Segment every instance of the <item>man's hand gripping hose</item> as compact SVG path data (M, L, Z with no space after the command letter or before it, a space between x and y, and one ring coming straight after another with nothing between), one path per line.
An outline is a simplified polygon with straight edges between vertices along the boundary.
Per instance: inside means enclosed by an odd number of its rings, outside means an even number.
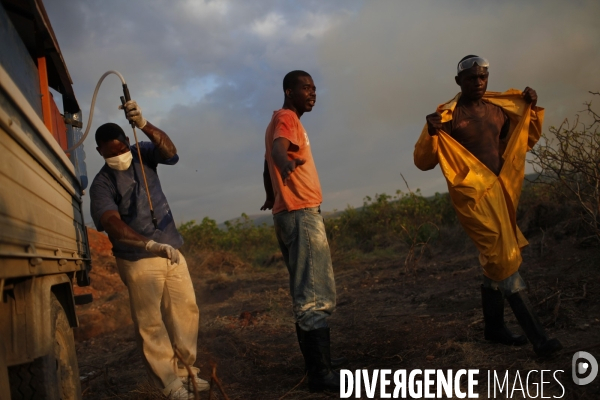
M124 110L125 116L129 121L132 128L140 163L143 178L146 190L151 216L152 222L155 228L158 229L158 223L155 216L152 202L143 165L141 152L136 133L136 125L142 129L146 124L146 120L142 117L141 110L136 110L137 103L131 100L130 94L127 85L123 83L123 88L124 96L119 97L123 106L119 107Z

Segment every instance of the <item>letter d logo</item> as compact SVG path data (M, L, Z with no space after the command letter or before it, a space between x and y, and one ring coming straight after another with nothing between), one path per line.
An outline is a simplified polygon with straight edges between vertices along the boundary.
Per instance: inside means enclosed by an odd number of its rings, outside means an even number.
M598 364L596 359L589 353L584 351L580 351L575 353L572 359L572 377L575 384L580 385L586 385L590 383L595 379L598 374ZM585 375L588 374L588 376L584 378L579 377Z

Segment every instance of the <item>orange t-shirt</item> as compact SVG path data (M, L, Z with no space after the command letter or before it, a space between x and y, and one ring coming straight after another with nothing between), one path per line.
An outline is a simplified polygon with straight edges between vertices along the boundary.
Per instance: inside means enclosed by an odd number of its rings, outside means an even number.
M316 167L312 155L308 136L295 112L287 109L281 109L274 112L271 121L266 130L265 138L266 152L265 157L267 162L275 196L273 215L282 211L292 211L309 207L318 207L322 201L322 193ZM287 181L287 186L283 185L280 172L275 165L271 156L274 141L282 136L298 147L297 151L287 151L289 160L300 158L306 160L305 164L298 166Z

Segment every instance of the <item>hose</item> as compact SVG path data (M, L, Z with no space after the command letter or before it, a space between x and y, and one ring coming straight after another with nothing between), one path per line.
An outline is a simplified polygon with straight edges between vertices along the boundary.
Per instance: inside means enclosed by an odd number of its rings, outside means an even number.
M126 116L127 113L124 106L127 101L131 100L128 88L124 78L118 71L111 70L104 73L99 80L94 91L90 108L89 118L85 132L78 142L64 152L68 153L80 146L85 140L89 132L92 123L95 103L98 91L103 81L108 75L113 74L117 75L120 79L122 84L124 96L121 96L121 100L125 114ZM143 163L140 147L138 141L134 121L129 121L132 128L136 144L143 179L149 204L152 222L156 229L158 229L158 223L154 211Z
M90 109L89 117L85 132L78 142L74 144L71 148L65 150L66 154L71 152L83 144L90 130L92 122L96 97L99 89L103 81L108 75L113 74L117 75L120 79L124 87L126 87L126 83L124 77L117 71L111 70L104 73L99 80L94 91L91 104Z

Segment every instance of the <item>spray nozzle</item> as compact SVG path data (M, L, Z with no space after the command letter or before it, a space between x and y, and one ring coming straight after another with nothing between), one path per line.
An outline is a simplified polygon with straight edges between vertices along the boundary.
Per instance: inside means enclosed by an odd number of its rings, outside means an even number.
M125 106L124 106L126 102L131 100L130 94L128 89L127 84L122 84L124 96L121 96L120 99L123 106L123 109L126 117L127 114L127 111L125 110ZM135 123L132 121L130 121L130 125L133 127L135 127Z

